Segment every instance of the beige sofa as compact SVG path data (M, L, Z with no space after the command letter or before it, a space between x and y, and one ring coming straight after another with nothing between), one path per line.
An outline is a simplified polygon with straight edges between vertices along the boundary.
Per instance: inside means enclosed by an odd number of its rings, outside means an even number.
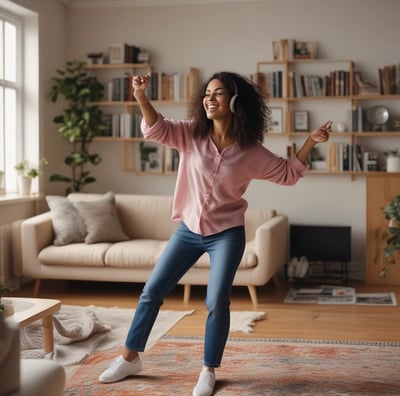
M129 239L117 242L104 242L88 244L83 242L59 246L53 245L54 234L51 211L26 219L21 226L22 234L23 272L25 276L36 280L35 294L38 294L41 279L56 279L133 282L146 282L153 267L177 224L171 220L172 196L122 194L115 194L116 210L122 227ZM248 209L246 215L246 246L244 255L234 280L234 285L247 286L253 303L257 304L256 286L264 285L273 278L276 282L276 274L283 264L288 261L288 220L286 216L277 214L275 210L256 210ZM190 300L190 285L206 285L208 281L209 265L208 255L204 254L195 265L179 282L184 285L184 301ZM68 195L68 200L75 203L97 200L103 196L96 194L75 193Z

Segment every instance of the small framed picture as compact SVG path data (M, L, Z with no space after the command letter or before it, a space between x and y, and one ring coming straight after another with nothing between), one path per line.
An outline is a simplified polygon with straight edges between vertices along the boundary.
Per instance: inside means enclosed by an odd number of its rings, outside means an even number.
M293 130L297 132L304 132L309 131L309 115L308 111L294 111L293 114L293 121L292 119L293 125Z
M294 59L314 59L316 56L316 41L297 41L297 39L294 43L294 51L293 55Z
M163 172L163 146L153 142L147 141L140 143L140 153L141 167L141 171L146 172Z
M281 61L282 59L282 49L280 41L274 41L272 42L273 60L276 61Z
M109 45L108 49L109 61L110 64L120 64L124 63L124 45L122 44L111 44L113 45Z
M400 116L395 116L394 121L394 127L396 131L400 131Z
M271 121L269 127L269 132L276 133L282 133L283 131L283 109L279 107L272 107L270 108L271 112Z

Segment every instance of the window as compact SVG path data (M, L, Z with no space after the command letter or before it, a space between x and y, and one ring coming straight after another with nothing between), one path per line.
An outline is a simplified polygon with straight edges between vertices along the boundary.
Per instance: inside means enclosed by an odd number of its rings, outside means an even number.
M9 192L14 192L17 190L14 166L22 154L17 151L22 148L21 141L22 136L21 131L22 107L21 54L21 35L22 25L18 18L9 14L5 14L0 9L0 170L5 171L5 190Z

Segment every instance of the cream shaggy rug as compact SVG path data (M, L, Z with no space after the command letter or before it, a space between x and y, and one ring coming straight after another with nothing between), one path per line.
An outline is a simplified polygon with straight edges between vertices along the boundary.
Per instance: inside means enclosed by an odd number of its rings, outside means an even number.
M109 308L90 306L85 307L77 306L63 305L58 313L53 315L54 327L54 351L45 357L42 348L42 331L40 321L21 329L21 353L23 358L45 358L54 360L63 365L72 365L80 363L82 360L98 351L103 351L122 346L133 317L135 310L115 307ZM161 310L152 329L146 348L148 350L165 334L184 317L193 314L195 310L183 311L173 311ZM253 311L231 312L231 323L230 332L251 332L256 321L264 318L266 313Z

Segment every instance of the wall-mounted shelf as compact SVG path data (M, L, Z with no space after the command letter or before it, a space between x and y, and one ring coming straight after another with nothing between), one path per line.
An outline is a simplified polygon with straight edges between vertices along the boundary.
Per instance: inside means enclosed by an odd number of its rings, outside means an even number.
M108 118L112 136L98 136L93 141L106 143L117 142L123 144L123 167L124 171L142 175L175 175L177 164L176 152L172 154L168 148L153 149L152 156L157 156L158 166L152 167L150 171L146 170L149 164L143 159L152 149L142 149L144 140L141 136L140 127L141 115L138 109L138 103L133 99L132 82L132 76L137 73L151 74L151 82L147 94L153 105L158 106L186 106L191 96L199 84L199 70L191 67L187 74L179 73L166 74L166 73L154 73L152 65L141 63L127 64L95 64L87 65L86 69L96 75L106 88L105 96L107 100L92 102L91 105L101 107ZM119 93L114 93L115 88Z
M257 62L255 80L267 94L269 106L282 111L282 132L266 133L267 138L283 137L292 144L297 143L298 138L305 138L309 132L329 119L336 121L340 120L345 126L344 131L331 133L330 141L325 145L318 145L317 150L322 150L327 166L327 170L312 170L307 174L340 175L350 175L353 179L358 176L369 175L373 172L381 176L387 175L384 171L365 171L362 167L365 161L359 157L364 155L363 151L356 158L352 151L356 153L363 149L364 145L368 147L368 152L375 154L376 139L386 139L400 136L400 130L395 130L394 122L384 125L381 129L388 129L378 131L366 122L365 111L369 106L386 105L400 101L400 94L378 94L374 93L358 94L358 87L356 83L356 71L355 64L350 60L300 59L283 61L265 61ZM296 112L306 113L308 128L303 132L295 131L294 116ZM343 150L348 150L354 161L343 163ZM382 162L383 151L382 147L378 153L378 161ZM336 106L330 106L334 102Z

